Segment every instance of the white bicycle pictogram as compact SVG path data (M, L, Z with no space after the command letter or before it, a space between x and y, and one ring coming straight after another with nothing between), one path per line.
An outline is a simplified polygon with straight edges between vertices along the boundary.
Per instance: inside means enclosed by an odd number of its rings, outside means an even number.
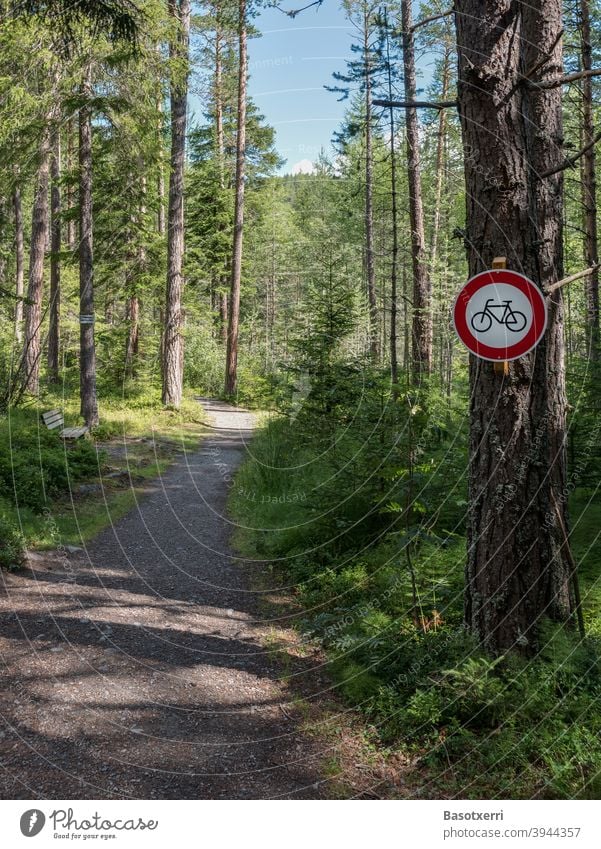
M473 330L479 333L485 333L492 327L493 321L505 327L512 332L520 332L526 327L527 321L526 315L520 311L511 309L512 299L505 300L500 303L494 303L494 298L489 298L485 304L484 309L474 314L470 322ZM502 310L500 317L496 311Z

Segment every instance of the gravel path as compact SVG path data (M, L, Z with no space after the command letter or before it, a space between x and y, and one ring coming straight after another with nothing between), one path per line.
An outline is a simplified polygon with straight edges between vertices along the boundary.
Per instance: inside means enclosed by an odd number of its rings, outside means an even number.
M84 551L38 556L25 571L0 577L0 687L0 798L319 798L322 794L318 751L302 733L288 703L292 696L280 680L282 669L264 647L265 624L260 622L247 568L234 554L229 542L232 527L224 512L231 473L242 460L253 425L251 414L215 401L202 401L215 427L197 452L181 456L130 513L100 534Z

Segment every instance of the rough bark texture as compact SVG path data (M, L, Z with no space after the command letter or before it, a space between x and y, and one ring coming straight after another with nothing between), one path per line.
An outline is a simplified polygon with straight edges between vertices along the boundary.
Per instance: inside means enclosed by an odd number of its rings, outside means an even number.
M188 64L190 21L190 0L171 0L169 5L170 13L178 22L178 31L170 43L170 56L172 61L180 64L172 70L170 93L171 101L171 160L169 188L166 303L162 366L163 374L162 401L166 406L179 407L182 398L183 380L183 338L182 333L183 317L182 313L184 236L184 181L188 76Z
M14 218L15 236L15 294L17 299L15 306L15 338L18 343L22 342L23 303L22 298L24 294L24 235L21 193L20 185L16 184L14 188L12 197Z
M416 108L407 108L405 110L406 122L407 166L413 278L412 356L413 383L417 384L431 372L432 350L431 283L426 257L419 145L419 126ZM416 101L416 82L411 0L402 0L401 9L405 99L409 101Z
M50 134L48 128L44 133L40 147L35 196L33 202L28 285L27 296L29 303L25 304L23 371L24 378L23 383L24 391L36 395L39 391L39 382L41 347L42 303L44 279L44 262L49 223L49 201L48 197L49 183Z
M365 67L365 216L365 240L367 287L369 311L369 326L370 352L372 359L377 360L379 354L378 345L378 319L375 274L374 231L373 210L373 161L372 138L372 96L370 50L369 42L370 26L370 9L366 6L364 10L363 27L363 47Z
M573 610L568 550L562 526L567 529L565 439L565 398L562 297L559 289L549 300L548 330L537 349L511 365L508 379L495 374L492 363L470 358L470 441L468 549L465 616L467 624L489 650L499 652L516 647L529 652L536 646L538 628L544 618L565 621ZM562 277L562 173L542 180L537 176L563 160L561 89L539 90L520 83L520 74L551 53L540 72L540 79L555 78L563 71L561 42L553 48L561 27L561 0L485 0L458 0L456 7L459 77L458 88L465 157L467 200L467 249L470 275L491 266L494 255L506 256L508 267L522 272L542 288Z
M50 293L48 347L48 375L50 382L58 382L59 375L61 281L60 253L61 249L61 196L59 183L61 174L61 155L60 130L55 130L53 141L50 167L51 185L51 220Z
M595 267L599 261L598 244L596 157L594 114L593 83L591 77L585 77L582 81L583 119L582 147L589 146L582 159L582 192L584 212L584 228L585 232L584 249L585 267ZM592 359L599 359L600 354L599 303L599 273L596 268L586 279L587 312L587 334ZM580 0L580 25L582 68L585 72L593 68L591 33L590 0Z
M238 90L235 201L234 227L231 274L225 385L225 393L230 396L235 394L237 386L237 364L240 296L243 238L246 128L247 76L247 41L246 18L246 0L239 0L239 71Z
M79 234L80 330L80 412L88 428L98 425L98 412L96 386L96 362L94 328L94 278L93 255L92 160L92 126L90 102L92 93L91 78L91 69L87 67L81 89L82 104L79 111Z

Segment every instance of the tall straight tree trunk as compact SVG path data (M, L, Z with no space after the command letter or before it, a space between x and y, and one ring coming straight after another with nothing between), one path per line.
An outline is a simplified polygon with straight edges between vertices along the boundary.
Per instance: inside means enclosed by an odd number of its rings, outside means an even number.
M242 255L243 241L245 162L247 90L247 40L246 17L246 0L239 0L239 63L236 160L234 228L230 290L226 363L225 395L234 395L237 387L237 366Z
M430 251L430 268L435 274L438 255L442 201L444 178L444 164L445 140L447 125L447 113L445 109L441 109L439 114L438 123L436 155L436 174L434 210ZM446 101L449 95L450 73L451 49L450 45L445 45L443 60L441 101Z
M167 247L167 281L162 366L163 375L162 404L177 408L181 403L183 387L183 338L182 334L183 316L182 312L184 237L184 175L185 159L190 17L190 0L169 0L169 12L178 25L177 33L170 42L170 57L173 63L178 63L178 67L172 68L170 89L171 107L171 165L170 169Z
M70 178L67 189L67 206L69 213L66 228L66 243L70 251L75 251L76 247L76 221L74 215L75 200L74 195L74 190ZM67 122L65 131L67 140L67 161L66 166L71 177L76 161L76 139L78 132L76 120L72 118Z
M157 223L157 231L160 236L164 236L166 228L165 215L165 184L163 154L163 104L162 95L158 98L157 109L159 116L159 124L158 128L159 142L159 155L157 185L158 200Z
M390 126L391 190L391 215L392 237L391 267L390 322L390 349L391 381L394 388L398 383L397 321L398 303L398 218L396 172L395 128L394 109L390 106L389 115ZM386 35L386 48L388 95L390 101L393 101L392 71L387 13L384 8L384 24Z
M61 292L61 267L60 262L61 240L61 196L60 192L61 156L60 129L56 129L53 135L53 141L50 168L51 184L51 232L49 327L48 342L48 369L50 382L58 382L59 374L60 324Z
M215 62L214 85L215 115L215 126L219 173L220 188L225 191L225 149L223 120L222 37L221 33L218 28L215 37ZM219 337L222 344L227 346L228 330L228 299L227 286L228 282L227 271L225 267L219 275L218 286L219 318Z
M494 652L535 649L540 625L546 618L564 623L575 607L567 536L566 419L562 296L560 288L548 300L548 328L537 349L511 364L509 378L499 376L490 362L470 357L470 425L468 544L465 622L485 647ZM456 0L459 105L464 146L467 208L466 243L470 276L490 267L495 255L507 257L508 267L525 273L541 290L563 276L562 237L563 175L559 172L541 180L538 175L563 162L561 87L536 89L520 75L548 56L537 77L552 81L562 74L561 0L531 0L517 3L504 0Z
M49 125L45 131L40 147L36 186L32 210L32 220L28 285L27 296L28 302L25 306L23 371L24 375L23 387L26 392L37 395L39 391L39 375L40 371L42 304L44 279L44 262L49 224L49 170L50 148L50 130Z
M595 267L599 261L598 242L596 159L594 113L593 90L593 82L591 77L585 77L582 81L583 121L583 146L589 146L582 159L582 192L584 212L584 227L585 233L584 256L586 267ZM587 332L591 359L599 360L600 353L599 300L599 272L597 268L586 278ZM591 16L589 0L580 0L580 28L582 69L589 72L593 67L591 36Z
M92 163L92 120L90 103L92 94L91 68L89 64L85 71L80 93L82 101L79 111L79 147L78 151L79 173L79 270L80 296L80 413L88 427L93 427L99 424L96 385L96 361L94 327L94 277L92 188L93 184Z
M374 232L373 207L373 156L372 133L372 97L370 49L369 43L370 25L370 11L367 4L364 8L363 31L363 40L365 87L365 236L367 287L369 311L369 326L370 352L372 359L376 361L379 353L378 346L378 320L375 275Z
M431 372L432 358L431 282L426 257L422 192L420 168L419 131L417 112L415 108L406 108L407 166L413 278L412 355L412 369L413 381L416 385ZM411 0L402 0L401 7L405 100L412 101L416 100L416 79Z
M22 331L23 311L24 279L24 236L23 217L20 185L16 182L13 192L12 198L14 218L15 238L15 293L16 297L15 310L15 325L14 329L16 342L21 344L23 335Z

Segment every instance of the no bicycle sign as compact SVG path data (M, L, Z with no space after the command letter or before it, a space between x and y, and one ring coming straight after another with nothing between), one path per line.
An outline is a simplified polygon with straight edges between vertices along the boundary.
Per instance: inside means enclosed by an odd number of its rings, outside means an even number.
M547 315L545 298L540 289L525 276L517 272L505 269L494 269L482 272L471 278L458 294L453 309L453 321L458 336L470 352L483 359L493 361L510 361L525 355L539 343L546 329Z

